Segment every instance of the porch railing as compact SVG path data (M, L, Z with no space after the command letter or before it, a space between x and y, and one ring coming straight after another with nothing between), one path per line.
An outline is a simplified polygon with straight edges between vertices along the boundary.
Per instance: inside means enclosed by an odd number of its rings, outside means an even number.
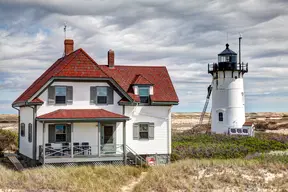
M108 144L103 144L105 145L100 145L100 155L106 155L104 156L111 155L122 155L123 153L123 144L115 144L117 145L110 144L112 145Z
M68 146L63 147L55 146L45 146L45 159L48 158L53 158L60 157L64 158L83 157L89 157L108 156L123 155L123 146L122 144L112 145L106 144L104 145L100 145L100 148L96 145L75 146L73 146L73 154L72 156L72 151L70 145ZM44 152L42 145L40 146L39 147L39 156L40 160L43 160L44 156L43 152ZM99 150L99 148L100 149L100 153Z
M72 150L70 146L60 147L49 146L45 146L45 158L66 157L66 158L79 157L94 156L98 155L98 145L87 145L83 146L73 146L73 155L71 154ZM39 158L42 159L43 159L44 155L43 152L44 152L42 144L40 147L39 145Z

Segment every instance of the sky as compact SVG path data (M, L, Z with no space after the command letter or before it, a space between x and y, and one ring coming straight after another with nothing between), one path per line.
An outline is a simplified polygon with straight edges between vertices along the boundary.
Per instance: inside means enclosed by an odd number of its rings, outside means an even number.
M75 49L82 48L99 64L107 64L107 51L112 48L115 52L115 65L149 65L156 66L163 65L167 67L180 101L178 106L173 107L173 111L186 112L202 111L205 101L208 86L211 82L211 77L207 72L207 64L217 62L217 54L224 50L228 41L232 50L238 53L238 36L242 33L242 61L249 64L249 71L244 77L246 112L270 111L275 112L288 112L288 4L287 0L176 0L119 0L115 1L103 0L84 0L80 1L64 0L0 0L0 113L18 113L11 106L12 102L38 77L63 54L64 30L64 24L68 25L66 37L73 39Z

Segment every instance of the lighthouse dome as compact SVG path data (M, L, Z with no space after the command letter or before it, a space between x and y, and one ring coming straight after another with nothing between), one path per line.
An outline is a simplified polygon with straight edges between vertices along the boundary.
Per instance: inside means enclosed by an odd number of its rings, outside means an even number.
M227 42L226 46L226 49L217 55L219 56L232 55L237 55L235 52L230 49L229 48L229 44Z

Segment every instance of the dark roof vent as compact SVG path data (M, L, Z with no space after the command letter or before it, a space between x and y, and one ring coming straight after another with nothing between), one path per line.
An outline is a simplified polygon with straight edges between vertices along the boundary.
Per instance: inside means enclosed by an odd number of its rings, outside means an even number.
M237 55L235 52L230 49L229 50L229 45L227 42L226 47L226 49L219 54L218 53L219 56L228 55Z

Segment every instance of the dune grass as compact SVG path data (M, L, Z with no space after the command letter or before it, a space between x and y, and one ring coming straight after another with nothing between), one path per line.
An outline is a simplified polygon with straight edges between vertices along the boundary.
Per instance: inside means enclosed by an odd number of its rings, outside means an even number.
M115 166L90 166L68 167L58 167L40 168L28 169L21 172L13 171L4 167L0 165L0 189L20 189L38 191L42 190L65 191L75 191L79 192L83 191L87 192L91 191L100 192L108 192L119 191L124 184L140 176L140 175L143 170L138 168L133 167Z
M151 169L143 180L134 187L134 192L155 191L163 192L170 191L235 191L287 191L288 187L288 164L286 164L281 161L276 161L272 163L262 160L257 159L253 160L234 159L228 160L210 160L206 159L199 160L196 159L192 160L185 160L174 163L167 166L161 166Z

